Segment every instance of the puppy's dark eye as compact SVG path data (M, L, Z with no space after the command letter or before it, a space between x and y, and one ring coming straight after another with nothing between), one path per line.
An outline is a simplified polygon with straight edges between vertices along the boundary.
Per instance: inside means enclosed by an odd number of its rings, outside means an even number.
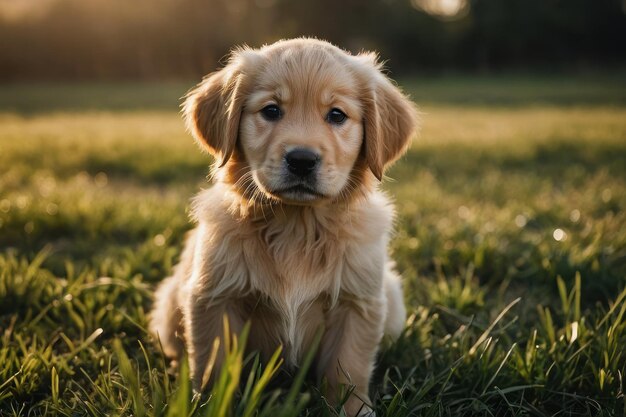
M336 108L332 108L329 112L326 117L326 118L329 123L336 124L341 124L347 119L347 115L343 112Z
M272 105L265 106L261 111L261 113L264 118L269 121L275 121L279 120L282 115L282 113L280 109L277 105Z

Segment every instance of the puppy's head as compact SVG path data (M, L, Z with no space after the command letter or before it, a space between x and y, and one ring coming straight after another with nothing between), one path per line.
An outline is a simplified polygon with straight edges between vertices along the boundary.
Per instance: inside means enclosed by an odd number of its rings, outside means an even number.
M260 195L289 204L310 204L347 198L370 184L372 174L380 181L386 168L406 151L416 127L416 112L414 106L381 71L374 54L351 55L326 42L309 39L295 39L276 43L257 50L241 49L234 52L225 68L208 76L188 95L183 107L188 127L196 138L216 159L214 167L219 180L231 183L243 195L253 198Z

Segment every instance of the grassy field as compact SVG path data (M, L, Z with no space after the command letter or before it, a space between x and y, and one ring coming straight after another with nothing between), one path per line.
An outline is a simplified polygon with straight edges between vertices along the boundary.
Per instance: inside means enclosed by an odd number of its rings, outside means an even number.
M424 110L422 134L405 158L392 169L384 186L395 198L399 216L391 250L404 279L410 318L399 342L385 344L371 389L378 416L626 416L624 381L626 367L626 76L619 74L559 78L526 76L421 78L401 82ZM197 151L177 112L178 99L192 83L159 84L17 85L0 87L0 415L267 416L341 416L301 374L286 377L272 364L261 366L233 346L228 364L210 398L192 399L185 365L179 373L168 372L168 365L145 330L153 286L169 273L178 256L184 232L190 228L187 215L189 197L206 185L208 157Z

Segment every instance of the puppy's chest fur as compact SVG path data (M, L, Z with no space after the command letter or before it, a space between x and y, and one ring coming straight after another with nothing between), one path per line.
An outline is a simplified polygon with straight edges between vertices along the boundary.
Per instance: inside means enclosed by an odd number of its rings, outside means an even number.
M255 262L248 269L251 296L256 300L256 311L273 310L275 314L265 315L265 332L271 334L276 330L276 337L284 346L286 357L290 363L297 363L301 353L301 347L308 333L302 329L313 323L323 321L323 317L340 295L345 252L345 246L337 236L337 230L328 230L330 225L322 224L309 213L297 213L291 218L276 219L268 222L262 221L258 226L256 238L244 243L244 259L255 257ZM265 269L261 270L257 269L260 260ZM256 315L252 310L252 318Z
M345 255L346 245L339 236L342 232L331 218L318 218L312 210L308 209L291 213L267 221L263 218L251 226L255 229L253 239L244 243L244 250L259 250L245 255L247 259L251 256L261 256L268 269L261 275L250 273L252 287L272 298L290 304L299 304L323 292L336 296L340 288L342 259Z
M293 207L266 212L259 217L225 221L221 214L216 222L200 220L198 239L204 240L203 249L210 253L196 253L196 258L209 259L201 287L208 299L221 298L240 301L240 308L257 329L284 346L287 362L298 363L302 353L302 346L307 344L319 325L323 325L328 314L336 304L345 299L355 302L368 302L380 292L388 230L390 226L391 214L384 198L366 202L367 213L306 207ZM373 210L386 212L382 223L380 213L373 214L378 223L368 223ZM211 263L210 259L227 259L220 263ZM277 346L269 346L265 348L272 350Z

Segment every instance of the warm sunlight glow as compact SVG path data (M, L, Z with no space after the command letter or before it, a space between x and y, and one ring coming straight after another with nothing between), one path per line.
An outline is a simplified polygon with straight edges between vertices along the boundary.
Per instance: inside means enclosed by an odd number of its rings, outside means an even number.
M0 0L0 17L10 20L15 20L26 17L38 15L46 11L51 2L50 0Z
M468 4L467 0L412 0L412 5L416 8L432 15L443 18L456 18L465 15L468 8Z

